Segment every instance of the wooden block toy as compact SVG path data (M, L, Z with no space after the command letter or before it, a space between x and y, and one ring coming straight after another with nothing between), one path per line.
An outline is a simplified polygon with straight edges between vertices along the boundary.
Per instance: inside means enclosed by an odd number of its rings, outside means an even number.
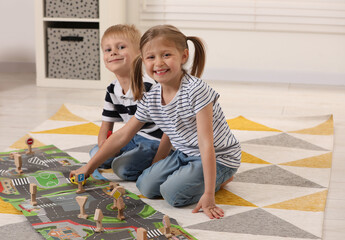
M77 178L78 186L78 190L75 192L78 194L85 192L85 189L83 187L83 183L85 180L85 176L84 174L80 174L76 176Z
M9 157L11 158L9 159L14 159L14 155L16 154L20 154L17 152L11 152Z
M117 200L117 207L118 213L117 218L120 220L124 220L125 218L124 214L123 213L125 206L125 204L122 196L120 196Z
M111 195L114 199L113 201L113 205L110 207L115 210L117 209L118 211L118 219L121 220L125 219L124 214L123 216L123 211L125 207L125 205L122 197L126 192L123 186L117 186L112 190Z
M36 206L37 204L36 197L37 189L37 185L32 183L30 183L30 187L31 199L31 205Z
M115 197L114 195L116 195L120 196L125 194L126 192L125 188L122 186L118 186L114 188L111 193L112 196Z
M16 167L16 171L20 174L24 173L23 172L21 169L22 165L22 158L20 154L16 153L14 155L14 160Z
M76 176L72 176L70 179L70 182L74 184L78 185L78 181L76 181ZM82 183L82 185L85 185L86 181L86 178Z
M76 199L77 202L80 207L80 215L79 213L78 218L80 218L87 219L88 215L85 212L85 211L84 207L86 202L88 198L88 196L77 196Z
M137 231L137 240L148 240L147 235L147 231L143 228L139 227L141 228L137 228L136 233Z
M119 186L119 184L115 182L109 182L109 187L111 192L114 188L115 188Z
M30 137L27 139L26 138L26 143L28 146L28 152L27 150L26 154L34 154L34 152L32 150L32 146L34 142L34 139Z
M104 229L102 225L102 220L104 216L103 215L102 210L97 208L97 209L95 210L94 219L96 222L96 229L93 231L97 232L101 232L105 230Z
M167 238L171 238L172 236L171 231L171 227L170 218L166 215L164 215L163 218L162 222L164 226L164 230L163 233Z
M113 201L113 205L110 207L114 210L118 209L117 208L117 199L121 197L124 193L125 195L125 190L123 186L118 186L116 187L112 190L111 195L114 199Z

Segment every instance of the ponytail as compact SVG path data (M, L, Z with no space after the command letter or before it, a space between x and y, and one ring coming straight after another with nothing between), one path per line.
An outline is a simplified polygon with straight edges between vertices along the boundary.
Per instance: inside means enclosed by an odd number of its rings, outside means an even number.
M193 36L188 36L190 37L186 37L187 42L189 40L193 42L195 49L194 58L192 66L191 75L195 76L199 78L200 78L202 74L204 69L206 56L205 49L204 45L201 39L197 37Z
M133 94L134 100L139 100L142 98L144 90L143 76L142 69L142 59L140 55L138 55L133 62L131 74L131 89Z

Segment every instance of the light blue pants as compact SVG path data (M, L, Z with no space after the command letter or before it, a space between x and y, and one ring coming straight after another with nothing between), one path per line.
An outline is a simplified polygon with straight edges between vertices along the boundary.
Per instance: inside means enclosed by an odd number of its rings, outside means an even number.
M137 180L136 184L141 193L148 198L156 198L163 197L171 206L179 207L197 203L203 194L204 192L204 181L201 157L189 157L177 149L173 154L162 160L156 163L149 168L144 170ZM218 163L217 162L216 192L220 189L221 184L232 177L236 173L237 169L227 167Z
M155 140L151 140L146 138L139 135L135 135L133 139L124 147L120 150L120 154L105 161L99 168L112 168L115 174L124 180L133 181L137 180L138 176L142 173L144 169L148 168L151 164L159 146L160 142ZM90 155L92 158L99 149L97 145L90 150Z

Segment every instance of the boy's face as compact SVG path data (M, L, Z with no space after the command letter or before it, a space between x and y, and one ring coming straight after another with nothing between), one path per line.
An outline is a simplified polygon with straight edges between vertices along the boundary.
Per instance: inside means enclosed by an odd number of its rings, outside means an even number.
M106 68L110 71L117 75L121 75L122 76L127 74L129 76L132 63L134 59L139 53L138 47L134 47L132 42L122 36L110 36L103 39L102 44L103 58Z

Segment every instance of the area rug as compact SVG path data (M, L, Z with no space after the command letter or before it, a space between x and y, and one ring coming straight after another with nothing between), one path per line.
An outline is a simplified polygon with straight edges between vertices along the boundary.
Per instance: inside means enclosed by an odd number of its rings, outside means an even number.
M143 200L153 207L177 220L180 225L199 240L240 239L263 239L267 240L276 239L322 239L322 232L324 213L329 185L333 146L333 115L323 115L322 116L288 117L227 116L229 125L242 145L242 163L233 181L223 189L216 193L216 203L225 210L225 217L218 220L210 220L203 213L191 214L194 205L182 208L174 208L170 206L163 200L151 200L141 196ZM57 113L10 146L8 150L27 148L24 140L30 136L34 138L34 147L53 144L81 162L86 162L90 159L88 152L97 141L97 136L101 122L100 117L102 109L98 107L64 104ZM4 202L0 202L0 234L4 237L19 226L28 231L32 230L21 213ZM133 182L120 182L131 192L140 195ZM114 174L108 172L103 174L111 180L120 181ZM26 235L25 239L41 239L33 235ZM122 125L116 124L118 128Z

